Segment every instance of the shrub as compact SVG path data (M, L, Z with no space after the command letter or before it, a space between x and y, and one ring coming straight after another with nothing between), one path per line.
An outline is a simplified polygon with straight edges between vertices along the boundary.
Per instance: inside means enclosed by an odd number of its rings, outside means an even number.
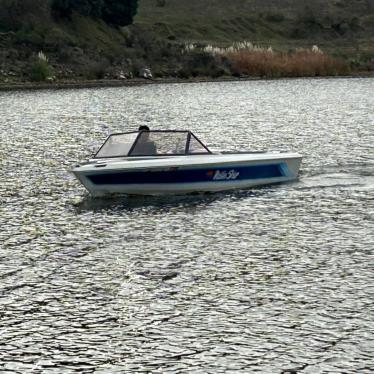
M82 71L82 75L87 79L103 79L108 71L108 62L103 60L97 62L93 62L87 65Z
M34 30L30 30L22 29L18 31L17 31L15 35L15 42L16 44L27 45L31 45L35 48L43 48L44 40L42 36L37 32Z
M31 68L31 72L30 77L32 81L38 81L36 82L44 81L49 77L51 76L51 69L47 61L38 58L32 65Z
M75 44L73 37L72 37L62 29L55 27L53 27L46 32L44 38L44 46L50 50L54 50L58 52L67 47Z
M183 75L196 77L199 76L206 76L217 77L223 75L224 71L219 62L219 57L214 56L210 53L203 50L193 50L186 54L183 62L184 68L177 74L182 77Z
M84 16L90 16L96 18L100 18L102 15L102 9L104 5L104 0L53 0L51 7L53 15L56 19L61 18L70 19L74 11Z
M55 18L71 19L73 12L76 12L84 16L103 19L107 23L116 26L124 26L132 23L134 17L137 11L138 4L138 0L53 0L51 8L52 8L52 12Z
M102 11L104 21L115 26L123 26L127 25L132 24L134 16L136 15L138 4L138 0L105 0L105 4Z
M72 10L73 10L70 3L70 0L54 0L52 3L51 8L53 16L57 19L60 18L64 18L68 19L70 18L72 14Z

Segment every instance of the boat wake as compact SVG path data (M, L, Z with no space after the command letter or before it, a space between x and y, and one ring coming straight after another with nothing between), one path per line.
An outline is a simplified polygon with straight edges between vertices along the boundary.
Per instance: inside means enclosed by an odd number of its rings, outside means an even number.
M318 172L301 173L300 180L296 188L300 189L331 188L350 188L359 190L362 189L374 189L374 163L358 163L354 164L338 165L321 167Z

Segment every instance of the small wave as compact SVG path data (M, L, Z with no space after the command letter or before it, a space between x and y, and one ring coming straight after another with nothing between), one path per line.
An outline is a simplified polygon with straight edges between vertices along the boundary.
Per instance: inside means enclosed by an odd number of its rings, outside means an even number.
M364 175L366 174L356 174L346 173L336 172L338 173L324 174L319 174L311 176L307 176L301 179L298 188L300 189L323 188L340 188L338 187L347 188L374 188L374 174Z
M341 163L330 165L319 165L312 170L310 170L304 173L302 171L301 175L305 175L309 177L313 177L322 175L345 174L350 174L358 176L374 176L374 162L353 162L351 163Z

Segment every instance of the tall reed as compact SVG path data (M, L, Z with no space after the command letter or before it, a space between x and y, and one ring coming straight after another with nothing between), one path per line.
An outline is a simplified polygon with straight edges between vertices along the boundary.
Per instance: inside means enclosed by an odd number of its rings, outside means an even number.
M243 75L263 77L293 77L316 76L325 76L344 75L349 73L349 67L347 63L322 52L316 45L309 49L300 49L290 52L274 52L271 46L266 48L254 45L250 42L244 41L225 48L216 47L209 45L202 48L203 52L208 53L218 58L225 57L229 62L231 72L235 75ZM198 48L192 44L185 45L185 52L191 52Z
M300 49L290 53L278 52L274 52L269 49L253 49L243 48L226 53L227 58L231 61L232 69L235 74L243 75L267 77L293 77L316 76L330 76L347 74L349 71L348 65L344 62L333 57L323 53L318 49Z

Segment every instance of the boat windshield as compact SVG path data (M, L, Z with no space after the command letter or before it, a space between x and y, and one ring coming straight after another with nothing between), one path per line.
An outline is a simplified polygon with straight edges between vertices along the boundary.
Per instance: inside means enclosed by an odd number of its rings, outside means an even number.
M97 158L122 157L141 156L167 156L193 154L207 154L211 153L207 147L189 131L173 131L146 131L116 134L109 136L106 141L94 157Z
M106 141L100 149L95 156L95 158L99 158L118 157L124 156L128 154L132 146L138 135L138 133L132 133L114 134L109 136Z

